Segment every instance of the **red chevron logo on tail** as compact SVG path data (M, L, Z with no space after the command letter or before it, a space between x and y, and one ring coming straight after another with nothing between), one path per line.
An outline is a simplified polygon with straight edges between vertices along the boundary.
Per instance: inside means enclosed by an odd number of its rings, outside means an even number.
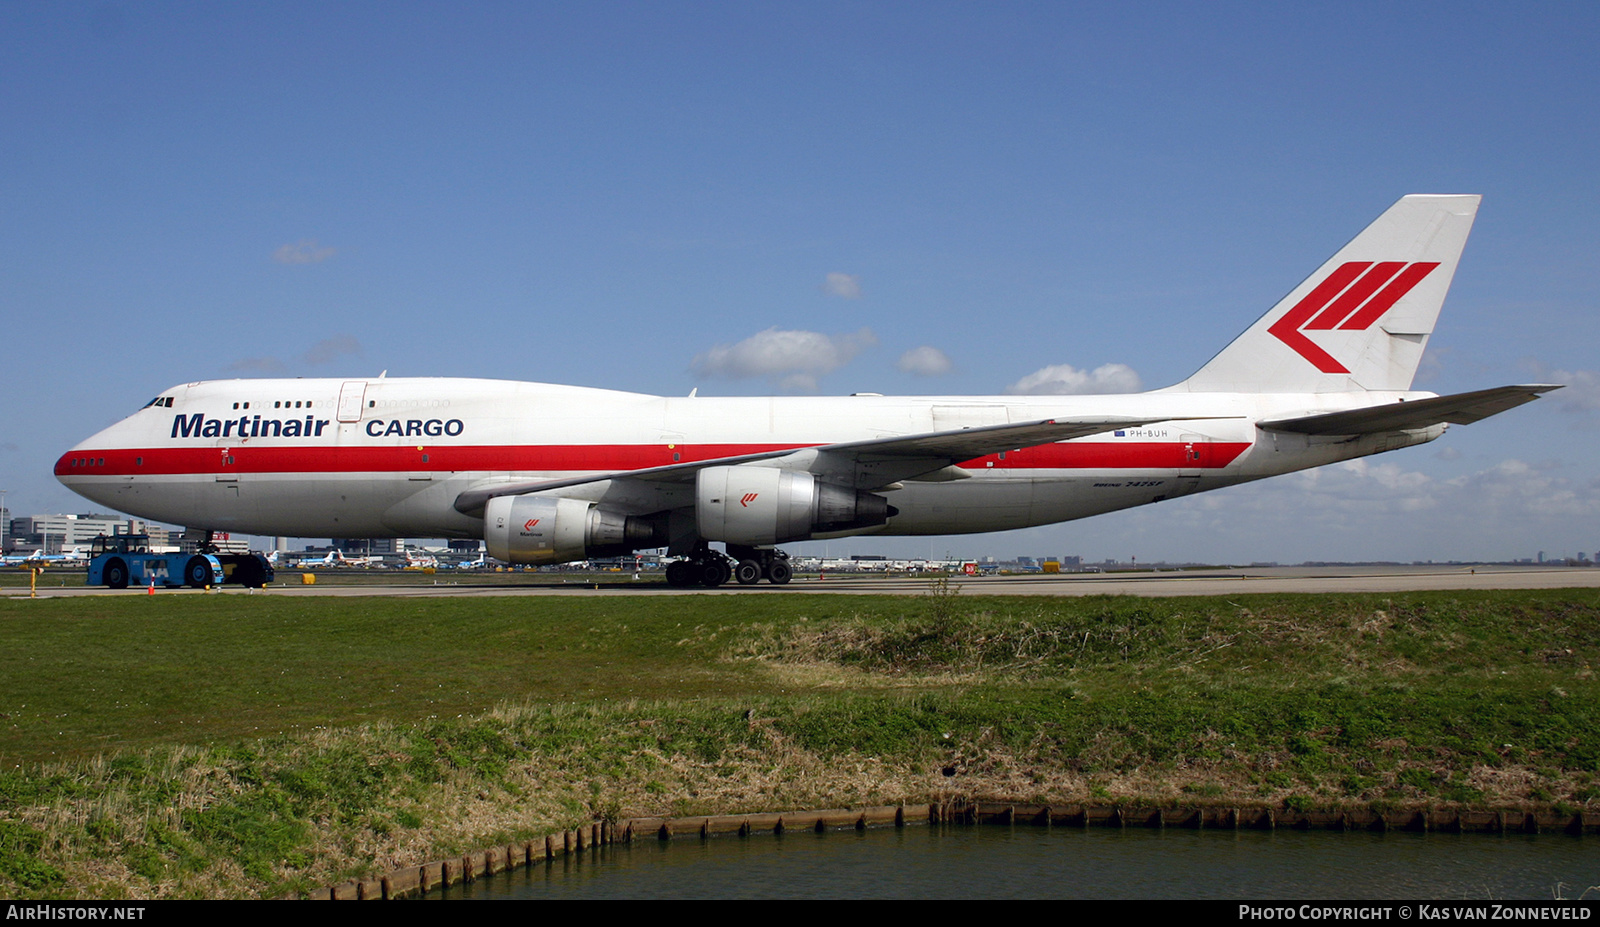
M1336 269L1304 298L1268 328L1269 332L1324 373L1334 374L1349 373L1347 368L1307 337L1305 332L1330 330L1365 331L1440 264L1436 262L1347 262Z

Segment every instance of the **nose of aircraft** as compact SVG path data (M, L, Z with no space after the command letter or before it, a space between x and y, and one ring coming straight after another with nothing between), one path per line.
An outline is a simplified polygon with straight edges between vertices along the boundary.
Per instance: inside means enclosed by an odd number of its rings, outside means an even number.
M109 505L115 492L115 480L109 479L118 476L132 476L137 465L143 462L136 451L124 448L125 442L118 442L112 433L115 425L81 442L61 455L56 461L53 472L58 481L76 493L99 503Z
M100 457L85 449L85 445L79 445L63 454L57 461L54 468L54 474L59 481L70 488L74 486L76 477L87 473Z

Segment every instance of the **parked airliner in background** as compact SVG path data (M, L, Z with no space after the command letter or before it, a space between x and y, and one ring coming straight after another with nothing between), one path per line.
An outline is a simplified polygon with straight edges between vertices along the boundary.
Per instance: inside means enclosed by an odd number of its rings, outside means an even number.
M75 547L69 550L54 554L49 554L42 551L37 551L32 553L6 556L0 559L0 564L9 565L36 565L86 563L89 559L89 554L83 551L81 547Z
M334 549L327 552L322 558L314 559L302 559L296 566L307 569L343 567L368 567L380 562L382 558L366 557L353 557L347 556L340 550Z
M440 565L436 556L426 550L413 548L407 548L402 552L404 559L404 569L435 569Z
M792 574L780 543L863 534L924 535L998 531L1061 522L1432 441L1451 423L1471 423L1532 400L1557 385L1508 386L1442 397L1410 388L1477 210L1479 196L1405 196L1190 378L1166 389L1127 395L892 397L675 398L535 383L465 379L229 380L181 384L61 456L54 473L69 488L98 503L139 517L205 529L273 536L483 538L490 556L509 563L558 563L664 546L679 559L667 571L673 585L787 582Z
M464 561L455 565L455 569L462 570L473 570L486 569L491 566L487 553L481 553L477 559L469 561Z
M0 556L0 565L9 566L36 565L43 565L44 561L42 552L37 551L31 553Z

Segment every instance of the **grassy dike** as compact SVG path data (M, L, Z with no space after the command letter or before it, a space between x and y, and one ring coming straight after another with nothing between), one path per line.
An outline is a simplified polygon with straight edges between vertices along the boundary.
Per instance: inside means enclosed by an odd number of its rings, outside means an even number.
M1290 807L1448 807L1575 810L1600 808L1600 593L1593 590L1346 596L1245 596L1172 599L977 597L937 584L924 596L623 596L416 599L166 595L0 602L0 897L276 897L421 860L546 833L600 817L796 809L975 796L1028 801Z

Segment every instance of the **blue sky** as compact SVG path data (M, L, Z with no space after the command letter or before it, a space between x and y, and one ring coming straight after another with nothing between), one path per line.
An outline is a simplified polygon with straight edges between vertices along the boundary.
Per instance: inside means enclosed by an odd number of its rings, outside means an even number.
M1517 382L1569 382L1561 393L1420 448L1138 510L1000 537L857 544L883 552L1249 560L1506 558L1600 550L1600 321L1599 70L1600 8L1590 4L870 3L10 3L0 5L0 347L9 384L0 411L0 487L15 514L89 510L49 475L57 454L176 382L234 376L458 375L540 380L661 393L1000 393L1047 367L1070 365L1084 389L1166 385L1186 376L1403 193L1483 193L1484 203L1417 386L1445 393Z

